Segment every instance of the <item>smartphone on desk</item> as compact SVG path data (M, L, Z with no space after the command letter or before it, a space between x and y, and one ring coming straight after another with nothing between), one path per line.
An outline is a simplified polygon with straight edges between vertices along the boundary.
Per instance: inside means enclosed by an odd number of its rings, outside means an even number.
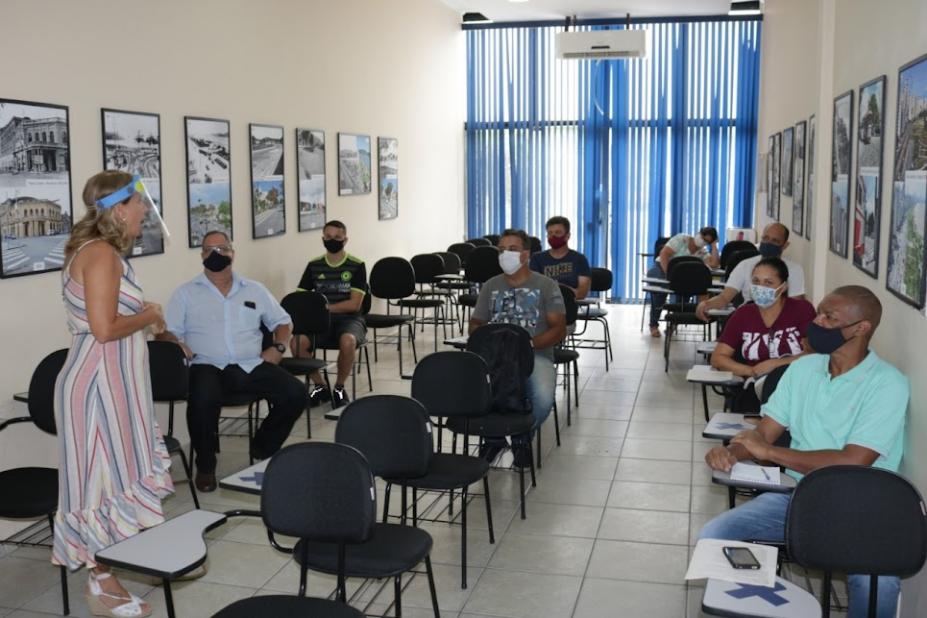
M761 568L760 563L748 548L742 547L724 546L722 550L726 558L733 568L738 569L752 569L757 570Z

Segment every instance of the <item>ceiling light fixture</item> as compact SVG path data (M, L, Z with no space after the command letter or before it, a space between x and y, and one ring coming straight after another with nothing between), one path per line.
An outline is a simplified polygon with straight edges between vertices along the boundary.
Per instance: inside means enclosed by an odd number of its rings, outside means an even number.
M746 0L736 1L737 0L731 2L730 9L727 15L758 15L762 13L760 0Z
M488 18L481 13L477 12L467 12L463 14L462 23L470 25L477 24L492 23L492 20Z

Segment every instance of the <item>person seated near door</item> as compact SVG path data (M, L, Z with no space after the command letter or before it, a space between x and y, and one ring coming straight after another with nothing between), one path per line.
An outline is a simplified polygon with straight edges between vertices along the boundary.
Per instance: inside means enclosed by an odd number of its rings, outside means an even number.
M325 223L322 232L322 240L326 253L309 261L299 283L299 290L314 290L324 295L328 301L331 318L329 330L316 339L317 347L328 348L337 346L338 351L336 383L331 393L319 370L310 373L313 384L309 397L311 408L331 399L333 410L345 405L350 401L344 387L346 379L351 375L357 347L365 341L366 325L361 312L367 283L366 268L363 261L344 250L348 241L346 225L337 219ZM305 357L311 352L311 343L306 336L293 337L292 350L294 356Z
M696 308L696 315L706 322L710 320L707 311L714 309L720 309L729 305L739 292L745 301L751 301L752 274L754 266L762 259L769 257L780 257L789 245L789 229L779 222L772 222L764 228L758 249L759 255L744 259L736 265L725 282L721 293L707 300L700 302ZM788 269L789 275L788 296L795 298L805 298L804 272L801 264L782 258Z
M554 402L556 380L553 349L566 337L566 318L564 301L558 284L551 279L529 269L530 239L523 230L506 229L499 240L499 262L503 273L489 279L482 287L469 324L470 334L487 323L515 324L526 329L531 336L535 354L533 371L526 385L534 417L533 431L537 430L550 413ZM516 448L531 440L532 434L512 439L516 465L526 466L530 464L527 448ZM484 456L491 461L505 444L488 442Z
M808 343L815 353L796 359L784 374L767 403L762 406L762 419L755 430L743 431L732 439L730 445L712 448L704 458L712 470L730 471L735 463L742 460L765 461L786 468L786 473L796 479L816 469L833 465L865 465L897 472L903 455L909 388L908 378L868 347L883 315L881 303L871 291L861 286L844 286L836 289L823 299L807 332ZM699 538L783 542L790 494L766 492L710 520L700 531ZM867 611L870 579L868 575L848 574L849 616L865 616ZM894 618L900 584L899 577L878 577L878 617ZM792 439L789 447L775 446L777 439L788 429Z
M216 490L216 454L219 450L218 421L223 399L228 394L248 394L268 400L270 409L267 416L256 431L250 447L252 457L263 460L278 451L306 405L305 389L299 381L279 365L292 331L292 319L262 284L233 272L234 249L226 233L212 230L204 236L201 254L204 271L175 291L165 310L166 331L156 338L179 344L191 363L187 420L197 470L194 482L199 491L208 492ZM273 333L272 345L263 350L262 325Z
M569 219L562 216L554 216L547 221L546 228L549 244L551 248L547 251L538 252L531 255L529 266L532 271L540 273L573 290L576 300L582 300L588 295L591 284L591 274L588 261L584 255L567 247L571 236Z
M789 270L782 259L771 257L758 261L752 271L751 295L753 302L742 305L730 316L711 357L711 366L744 378L761 378L777 367L791 363L809 350L806 339L806 331L816 314L814 307L808 301L789 296ZM740 412L757 412L760 406L754 389L748 387L737 393L734 409Z
M716 227L703 227L695 236L684 234L676 234L669 239L661 250L654 264L647 272L648 277L667 279L668 264L674 257L693 256L701 258L709 268L716 268L721 264L717 248L718 234ZM666 303L667 294L657 293L651 293L650 328L651 337L661 337L658 325L663 308Z

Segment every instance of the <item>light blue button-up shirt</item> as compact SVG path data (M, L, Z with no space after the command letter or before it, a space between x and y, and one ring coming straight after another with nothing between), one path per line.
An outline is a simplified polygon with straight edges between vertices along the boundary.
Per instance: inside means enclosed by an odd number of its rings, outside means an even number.
M291 318L265 287L259 282L241 277L233 273L233 282L229 294L224 297L202 272L191 281L179 287L172 296L165 310L166 328L188 346L194 354L192 364L209 364L222 369L231 364L236 364L249 373L262 362L262 339L261 324L272 331L279 326L291 323Z

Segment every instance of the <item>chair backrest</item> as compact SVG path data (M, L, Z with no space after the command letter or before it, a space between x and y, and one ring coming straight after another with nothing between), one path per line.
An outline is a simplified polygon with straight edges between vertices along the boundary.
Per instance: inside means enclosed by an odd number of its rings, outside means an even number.
M158 402L182 401L187 399L189 388L189 372L183 350L177 343L166 341L148 341L148 350L151 384L153 400Z
M726 243L721 250L719 258L721 268L726 268L728 261L733 255L739 251L748 250L756 250L756 246L751 242L744 240L734 240Z
M499 253L496 247L488 246L475 248L470 254L465 265L465 278L472 283L484 283L492 277L502 273L499 263Z
M662 236L656 239L654 243L653 250L654 255L658 256L664 247L670 239L670 237Z
M28 410L33 423L42 430L52 435L56 435L56 425L54 408L55 384L68 355L68 349L60 349L47 355L34 370L30 382L28 392Z
M474 238L468 239L464 242L472 244L477 247L482 246L492 246L492 244L487 238L483 237Z
M365 283L363 287L364 293L361 306L360 313L363 317L369 314L372 308L372 295L370 291L369 283Z
M668 283L670 288L677 294L684 297L706 294L708 289L712 284L711 270L700 260L677 263L674 268L669 268Z
M355 448L365 455L374 475L384 478L413 478L422 476L427 472L432 452L431 428L427 413L422 404L412 398L395 395L373 395L355 400L344 409L336 427L335 441Z
M591 280L590 289L593 292L606 292L612 288L613 282L613 274L609 269L597 267L592 267L590 273Z
M492 401L492 391L489 370L485 361L479 356L471 352L443 351L427 355L416 365L412 379L411 396L423 405L430 417L473 417L482 416L490 412Z
M903 577L918 573L927 558L927 517L923 500L912 484L896 473L866 466L834 465L812 471L798 483L790 503L786 524L786 544L792 559L807 568L867 575L893 575Z
M468 339L467 350L476 353L486 362L490 373L493 397L492 411L503 413L522 414L531 411L530 401L526 395L525 382L534 370L534 353L531 343L531 337L527 330L514 324L495 323L482 326L473 332Z
M575 294L572 289L564 285L560 284L559 286L564 302L566 318L566 324L568 327L575 324L577 317L578 308L576 303Z
M533 236L529 236L530 246L530 250L532 254L539 252L543 250L543 246L541 241L539 237Z
M763 404L767 402L775 390L779 382L790 365L783 365L778 367L777 367L767 375L763 383L760 399L760 403Z
M433 253L427 254L420 254L413 256L410 262L413 268L416 283L421 284L430 284L436 282L435 277L445 273L445 265L442 257Z
M459 274L461 267L461 262L460 258L457 254L450 252L436 252L436 255L440 255L444 262L444 274Z
M326 442L304 442L284 447L271 458L264 473L261 494L261 513L265 525L271 532L315 541L337 543L359 543L370 539L376 517L376 494L374 480L370 467L362 454L350 446Z
M290 316L293 322L293 334L311 336L327 332L330 325L330 314L326 297L321 293L314 291L297 291L287 294L281 301L281 306Z
M391 300L398 300L412 295L415 291L415 272L411 264L402 257L386 257L379 260L375 263L369 277L370 292L376 297Z
M701 258L694 256L677 256L670 259L667 266L666 276L668 280L671 272L680 264L690 262L695 263L704 263Z
M745 249L737 251L730 255L727 261L725 268L726 277L730 277L735 267L743 261L752 257L759 255L758 249L753 248L751 249Z
M490 241L491 246L498 246L501 236L498 234L488 234L483 237Z
M460 259L463 266L467 265L468 257L476 247L476 246L470 243L463 242L461 243L455 243L450 245L447 249L448 252L454 253L459 256Z

